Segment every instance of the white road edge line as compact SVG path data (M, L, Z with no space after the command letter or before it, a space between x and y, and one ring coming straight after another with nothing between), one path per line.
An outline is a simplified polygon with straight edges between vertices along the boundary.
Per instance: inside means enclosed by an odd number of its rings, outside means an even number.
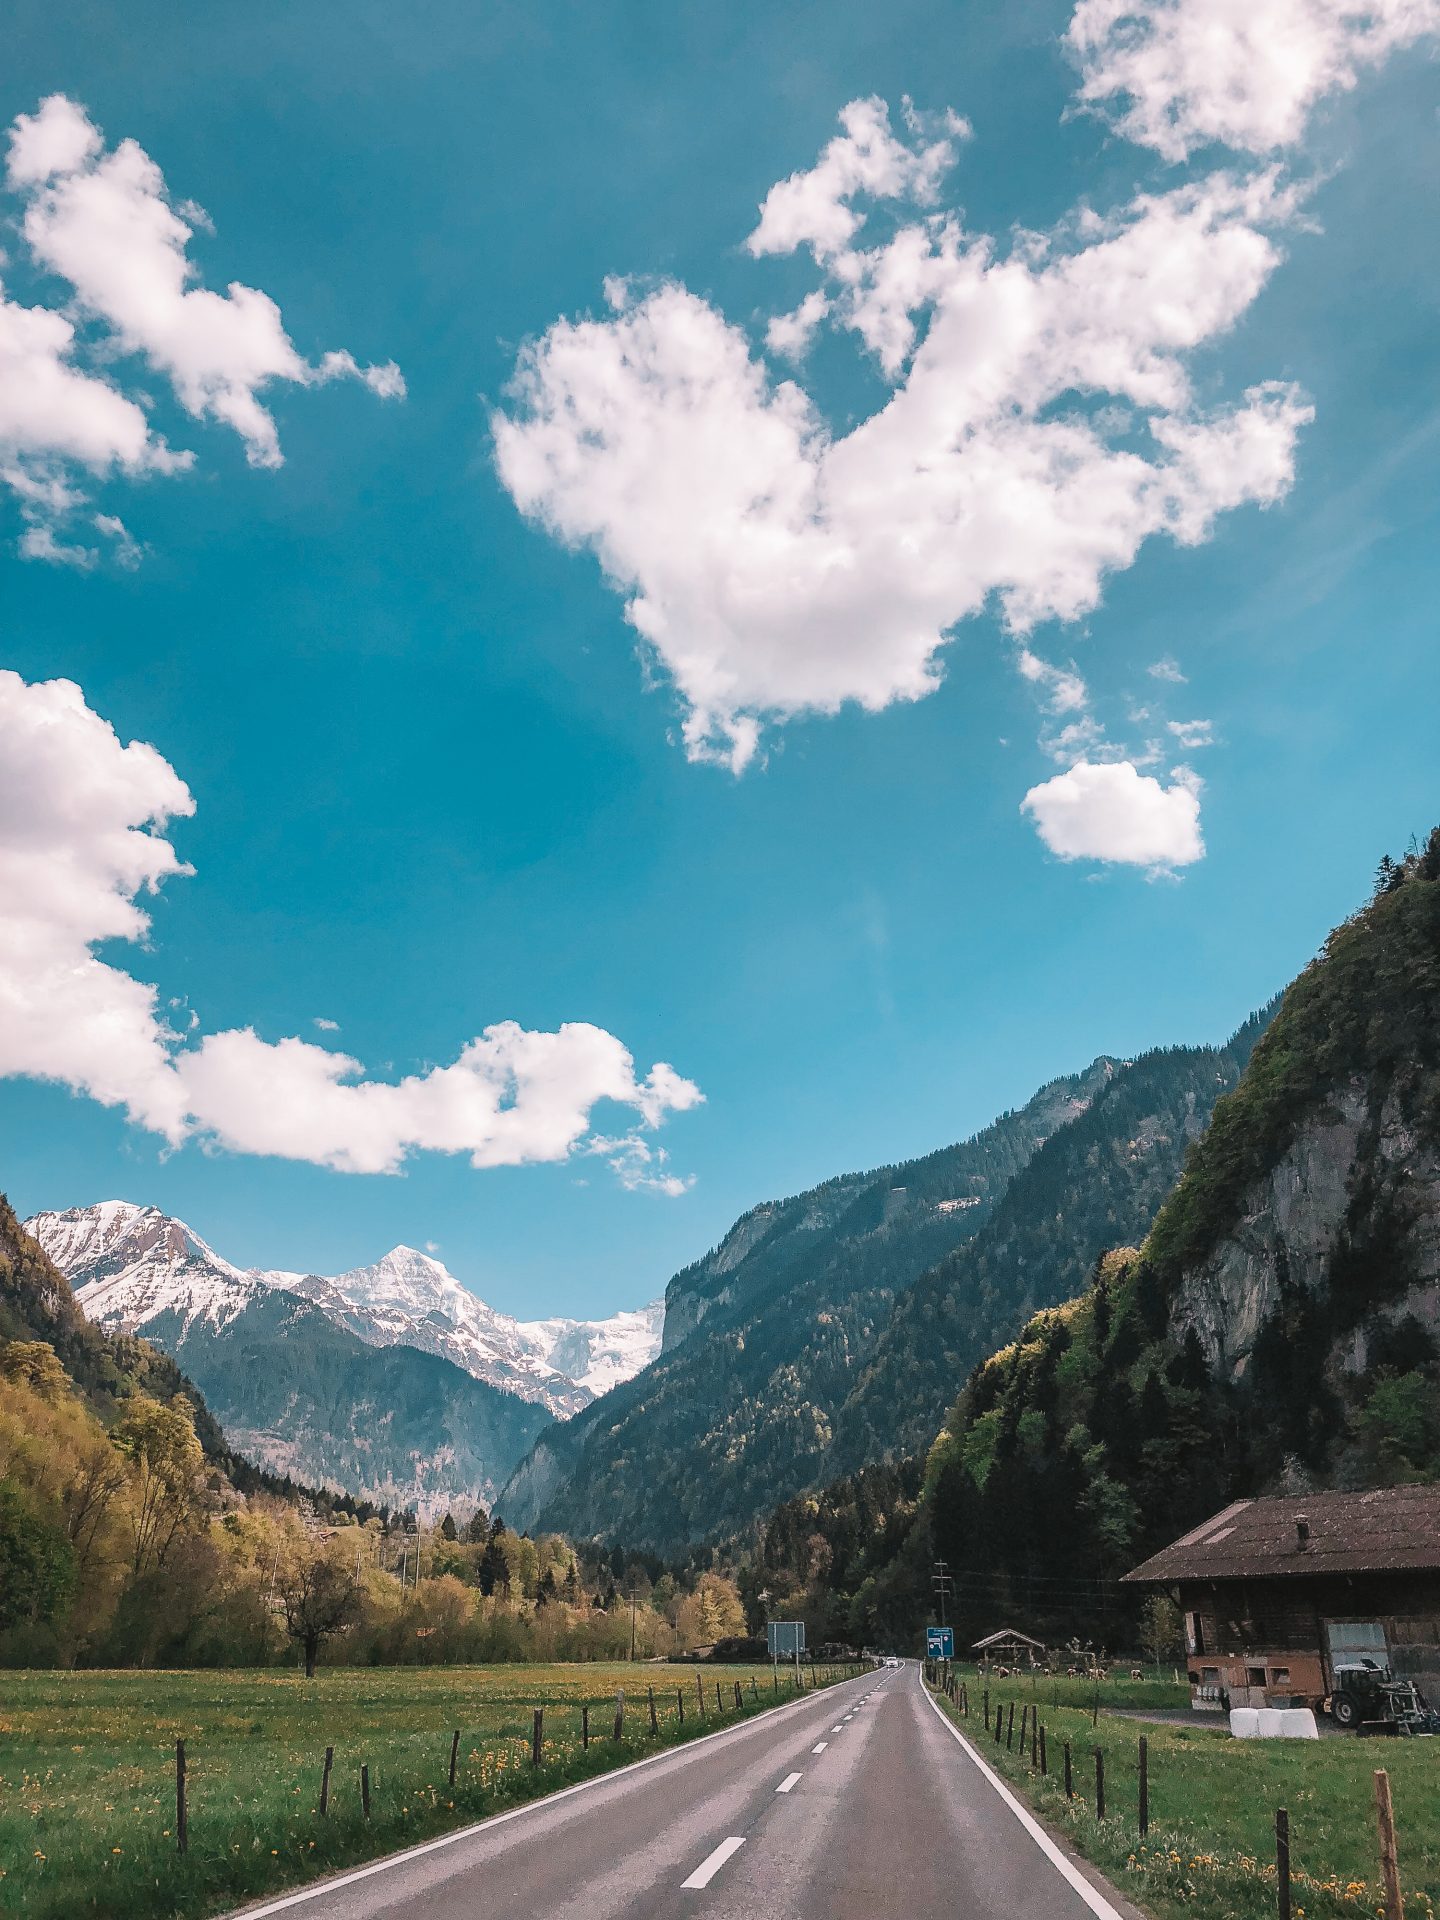
M814 1704L814 1695L808 1695L739 1722L553 1792L523 1806L472 1823L414 1847L404 1849L362 1867L327 1878L311 1886L259 1905L233 1909L220 1920L259 1920L327 1896L380 1873L472 1837L481 1832L528 1816L565 1800L666 1761L679 1759L715 1741L730 1738Z
M1123 1920L1118 1911L1086 1878L1065 1855L1035 1818L948 1717L924 1686L923 1678L917 1674L917 1682L945 1730L953 1737L1056 1869L1078 1895L1097 1920Z
M691 1875L681 1883L682 1889L700 1889L705 1887L720 1869L745 1843L745 1838L732 1836L720 1843Z
M812 1754L818 1755L826 1750L828 1745L827 1741L821 1741L811 1749Z
M802 1772L792 1772L774 1789L778 1793L788 1794L803 1777Z

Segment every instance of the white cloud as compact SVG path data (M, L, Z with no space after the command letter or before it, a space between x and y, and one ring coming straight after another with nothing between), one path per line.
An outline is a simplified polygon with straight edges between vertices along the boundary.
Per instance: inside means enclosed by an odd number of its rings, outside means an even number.
M1311 410L1293 385L1256 384L1232 406L1201 406L1188 380L1188 356L1226 332L1254 301L1280 258L1274 234L1295 216L1295 197L1273 176L1214 175L1099 216L1084 210L1048 235L1022 235L1007 250L940 213L924 214L870 254L854 251L856 193L932 194L948 142L899 141L876 102L854 102L819 166L768 196L751 252L807 246L828 263L831 323L855 329L895 384L887 401L846 435L835 435L798 384L774 378L741 329L683 286L606 286L614 312L603 319L559 320L521 356L508 408L493 416L498 472L520 508L565 542L593 549L654 660L670 677L682 702L687 753L740 769L756 754L765 724L854 702L869 710L926 696L940 681L940 652L957 623L992 606L1015 634L1092 610L1111 571L1129 566L1150 536L1202 541L1219 511L1281 498L1291 482L1296 439Z
M315 1016L313 1023L317 1029L327 1032L336 1032L340 1030L339 1023L332 1019L321 1016Z
M1023 646L1018 651L1017 664L1022 677L1041 691L1052 713L1060 714L1085 710L1088 703L1088 691L1085 681L1073 667L1062 669L1040 659L1030 648Z
M18 497L27 525L21 551L38 558L90 565L98 554L60 540L56 526L84 502L72 479L77 469L92 477L173 473L193 464L193 454L172 451L152 429L143 405L115 385L116 356L135 353L166 378L189 414L223 420L241 435L251 464L274 467L282 460L275 423L258 396L277 380L307 386L344 376L356 377L381 396L404 393L403 380L394 364L363 369L343 350L308 363L291 343L274 300L259 290L233 282L223 295L202 287L187 249L195 227L208 223L198 207L173 201L159 167L132 139L107 152L102 135L78 105L59 93L44 100L35 114L18 116L10 129L6 185L25 202L21 231L35 265L69 282L74 294L64 313L20 304L0 293L0 477ZM135 564L141 548L127 535L114 554L122 565ZM106 515L95 523L110 536L119 522Z
M1044 844L1062 860L1086 859L1137 865L1159 872L1190 864L1205 856L1199 821L1199 782L1185 769L1174 769L1169 788L1125 761L1098 764L1082 761L1025 794L1021 810L1030 816Z
M623 1136L610 1138L597 1136L588 1143L584 1151L604 1157L612 1172L627 1190L656 1192L672 1198L681 1196L694 1186L694 1176L680 1176L667 1170L668 1154L664 1149L653 1146L637 1133L630 1133Z
M11 300L0 286L0 479L18 499L26 525L21 548L31 557L88 564L93 554L58 541L54 525L81 502L68 476L78 467L96 478L118 472L134 477L175 471L189 464L191 455L171 451L152 430L144 410L101 377L75 365L76 333L70 319L42 307L28 307Z
M1167 656L1151 664L1147 669L1148 674L1155 679L1175 684L1188 684L1186 675L1182 672L1176 660L1171 656Z
M822 262L846 251L864 218L850 203L861 193L875 199L908 199L924 203L933 199L940 178L954 161L953 140L903 142L891 132L888 104L877 96L850 102L839 115L843 132L828 143L815 167L795 173L771 188L761 208L759 223L746 243L753 256L790 253L806 245ZM964 122L952 118L947 131L962 138L969 130Z
M1167 728L1180 747L1188 751L1214 745L1213 724L1208 718L1186 721L1167 721Z
M138 898L189 870L163 835L169 821L194 811L188 789L152 746L121 741L68 681L29 685L12 672L0 672L0 891L7 905L0 927L0 1074L56 1081L115 1108L176 1146L192 1136L237 1151L283 1157L358 1172L393 1172L414 1150L463 1153L478 1167L561 1160L588 1147L592 1109L604 1101L629 1107L647 1131L701 1101L699 1090L662 1061L641 1076L624 1044L603 1029L578 1021L542 1033L500 1021L467 1043L453 1062L387 1082L366 1079L360 1061L293 1036L269 1043L249 1028L213 1033L194 1042L165 1024L155 989L95 955L97 942L145 939L150 921Z
M766 345L770 352L789 359L800 359L808 347L815 331L831 311L830 298L818 289L810 292L793 311L770 318L766 330Z
M142 355L170 380L182 405L197 419L209 413L239 432L251 464L276 467L282 460L275 423L258 398L260 387L277 380L310 385L341 376L357 377L382 396L403 393L403 380L394 364L362 369L347 351L328 352L314 365L300 357L285 331L278 306L265 292L235 282L222 295L195 284L199 274L187 251L200 211L175 205L159 167L135 141L126 139L107 154L100 134L77 105L58 93L45 100L35 116L19 116L12 131L7 184L27 198L23 234L36 261L72 284L79 309L108 326L118 347Z
M1311 111L1324 96L1353 88L1364 70L1379 66L1389 55L1440 32L1440 0L1079 0L1065 37L1081 68L1079 99L1087 106L1106 109L1118 132L1176 162L1200 148L1214 142L1257 155L1298 144Z
M172 876L189 872L162 833L168 821L194 811L187 787L153 748L136 741L123 747L112 729L86 706L79 688L62 680L28 687L15 672L0 671L0 891L6 906L0 921L0 1072L59 1081L106 1104L124 1106L138 1123L175 1141L183 1132L183 1094L171 1061L173 1038L158 1012L156 991L96 958L92 947L104 939L143 940L149 929L148 913L136 901Z

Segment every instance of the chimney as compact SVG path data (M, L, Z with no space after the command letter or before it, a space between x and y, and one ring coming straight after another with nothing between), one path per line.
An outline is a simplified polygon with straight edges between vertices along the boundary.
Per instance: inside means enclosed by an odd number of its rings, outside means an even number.
M1306 1515L1302 1514L1296 1516L1295 1524L1299 1550L1303 1551L1307 1549L1310 1541L1310 1524Z

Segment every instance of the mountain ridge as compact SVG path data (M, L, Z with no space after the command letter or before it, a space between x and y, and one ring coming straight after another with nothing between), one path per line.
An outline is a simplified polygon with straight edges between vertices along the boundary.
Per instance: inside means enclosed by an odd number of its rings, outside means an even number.
M396 1247L375 1263L335 1276L240 1267L226 1259L185 1222L149 1206L114 1200L34 1215L25 1225L75 1285L82 1309L92 1318L133 1331L169 1314L184 1336L201 1320L218 1333L274 1289L308 1300L336 1324L372 1346L406 1345L445 1359L479 1380L540 1404L557 1417L566 1418L645 1364L659 1346L661 1303L592 1321L559 1318L525 1323L499 1312L462 1286L439 1261L410 1247Z
M801 1193L747 1210L709 1254L677 1273L666 1289L666 1343L649 1367L563 1427L545 1431L503 1489L501 1504L514 1524L547 1527L664 1550L742 1534L775 1499L810 1482L821 1471L837 1415L897 1296L940 1257L978 1234L1011 1181L1046 1138L1085 1111L1121 1067L1103 1055L1078 1073L1049 1080L1024 1104L969 1138L913 1159L831 1179ZM630 1469L641 1459L648 1465L644 1481Z

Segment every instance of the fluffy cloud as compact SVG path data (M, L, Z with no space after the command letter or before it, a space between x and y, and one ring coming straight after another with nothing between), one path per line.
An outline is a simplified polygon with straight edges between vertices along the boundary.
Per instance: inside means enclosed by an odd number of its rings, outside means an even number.
M771 188L760 210L760 221L746 243L752 255L788 254L805 245L822 262L845 255L864 217L850 204L861 194L874 199L909 199L928 204L955 158L952 139L907 144L893 134L887 104L877 96L850 102L839 115L843 131L828 143L815 167L795 173ZM968 136L968 124L950 116L947 131L954 136ZM911 115L911 130L918 134L921 126Z
M1026 793L1022 805L1046 846L1062 860L1087 859L1142 866L1158 872L1192 864L1205 856L1199 817L1199 782L1186 769L1175 769L1169 788L1125 760L1098 764L1082 761Z
M172 1064L173 1038L159 1016L156 991L96 958L92 947L105 939L142 940L150 924L139 897L154 893L165 879L188 871L162 833L168 821L194 811L186 786L153 748L138 742L122 746L112 729L86 706L79 688L62 680L30 687L9 671L0 672L0 895L0 1072L60 1081L108 1105L123 1105L138 1122L174 1141L183 1131L183 1095Z
M143 940L151 923L141 900L169 878L189 872L164 834L169 822L194 810L187 787L152 746L122 742L69 682L28 685L14 673L0 671L0 888L7 905L0 927L0 1074L56 1081L114 1107L175 1145L196 1136L238 1151L307 1161L347 1171L392 1172L414 1150L466 1153L477 1168L562 1159L589 1148L592 1108L604 1101L632 1109L638 1124L626 1143L606 1142L603 1151L642 1173L653 1155L642 1135L702 1099L698 1089L663 1062L641 1077L629 1052L612 1034L584 1022L536 1033L509 1021L492 1025L465 1045L454 1062L389 1083L366 1079L360 1061L295 1036L269 1043L247 1027L188 1040L165 1024L155 989L95 955L97 942ZM668 1176L626 1181L678 1192L685 1185Z
M993 605L1014 633L1092 610L1108 573L1129 566L1148 537L1202 541L1220 511L1280 499L1291 482L1296 438L1311 411L1293 385L1256 384L1231 406L1201 406L1188 380L1188 356L1229 329L1254 301L1280 258L1275 233L1295 216L1295 200L1275 176L1214 175L1100 216L1084 210L1048 235L1020 235L1007 249L930 207L953 143L892 134L879 102L854 102L817 167L771 191L749 245L754 254L808 247L826 272L825 303L801 306L777 344L790 349L821 321L855 331L893 385L884 405L839 437L797 383L774 377L741 328L681 285L607 287L615 312L603 319L559 320L521 356L509 406L493 417L498 472L520 508L564 541L594 550L643 642L679 692L688 754L741 769L756 753L765 724L854 702L869 710L923 697L939 683L939 655L955 624ZM862 192L920 208L883 243L865 251L853 199Z
M1118 132L1176 162L1211 142L1258 155L1292 146L1302 138L1310 111L1326 95L1353 88L1364 69L1376 67L1392 53L1440 32L1440 0L1079 0L1065 38L1081 69L1080 101L1108 111Z
M73 101L54 94L32 115L19 115L10 130L6 184L25 203L21 230L34 264L68 282L74 293L67 313L16 304L0 293L0 476L16 493L30 525L23 546L33 557L90 561L94 553L58 540L55 526L82 502L71 477L78 468L93 476L173 472L192 463L192 454L172 452L152 430L142 404L118 390L112 372L117 355L136 354L169 382L190 415L219 419L240 434L251 464L274 467L282 461L275 422L258 396L275 381L308 386L339 377L355 377L383 396L403 393L403 380L394 364L363 369L343 350L308 363L293 347L275 302L263 292L234 282L223 295L201 286L187 247L204 214L190 204L176 205L155 162L131 139L107 153L101 133Z
M173 472L189 464L191 455L172 452L152 430L144 410L102 378L75 365L75 326L61 314L11 301L0 286L0 479L13 491L27 524L21 548L33 558L88 561L89 551L66 546L55 537L54 525L81 501L69 476L78 468L96 477L118 472L133 476Z

